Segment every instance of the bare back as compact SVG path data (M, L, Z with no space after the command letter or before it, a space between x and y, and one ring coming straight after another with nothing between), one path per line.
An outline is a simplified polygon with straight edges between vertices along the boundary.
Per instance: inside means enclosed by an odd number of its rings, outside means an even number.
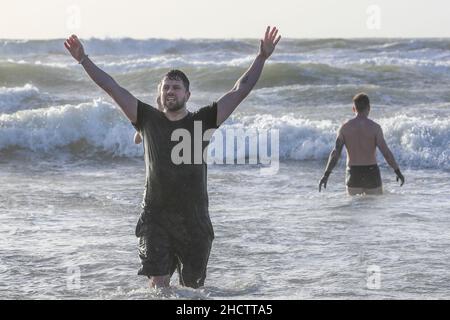
M372 165L377 164L376 156L377 138L382 134L381 127L376 123L366 117L361 117L357 116L344 124L339 131L339 136L344 142L347 152L347 166L353 166Z

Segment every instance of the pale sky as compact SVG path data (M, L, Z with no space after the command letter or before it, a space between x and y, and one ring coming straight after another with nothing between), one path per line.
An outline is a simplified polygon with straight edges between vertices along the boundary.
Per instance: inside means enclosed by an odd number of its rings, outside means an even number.
M344 38L367 37L450 37L450 1L446 0L264 0L124 0L0 0L0 39L41 39L64 38L73 33L83 38L97 37L166 38L261 38L267 25L278 26L282 35L287 38Z

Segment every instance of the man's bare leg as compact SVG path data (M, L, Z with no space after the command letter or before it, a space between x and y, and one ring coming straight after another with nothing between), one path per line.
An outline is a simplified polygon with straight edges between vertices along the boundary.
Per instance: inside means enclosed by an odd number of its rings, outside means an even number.
M153 288L164 288L169 287L170 281L170 276L168 275L164 275L166 276L154 276L150 277L150 287Z
M366 188L357 188L347 187L347 193L350 195L359 195L363 194L372 195L380 195L384 192L383 191L381 186L377 188L368 189Z

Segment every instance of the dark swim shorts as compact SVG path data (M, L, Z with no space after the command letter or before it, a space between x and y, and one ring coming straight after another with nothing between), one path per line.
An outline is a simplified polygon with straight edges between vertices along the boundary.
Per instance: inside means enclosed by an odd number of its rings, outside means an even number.
M182 239L172 234L167 228L153 221L146 221L144 222L141 215L136 228L136 236L139 237L139 256L142 265L137 274L149 277L156 276L172 275L177 269L179 276L180 285L196 288L203 286L206 276L206 270L212 244L212 239L207 236L199 236Z
M380 172L378 165L371 165L367 166L353 166L347 167L346 176L346 183L347 187L356 188L361 188L370 189L377 188L382 186L382 182Z

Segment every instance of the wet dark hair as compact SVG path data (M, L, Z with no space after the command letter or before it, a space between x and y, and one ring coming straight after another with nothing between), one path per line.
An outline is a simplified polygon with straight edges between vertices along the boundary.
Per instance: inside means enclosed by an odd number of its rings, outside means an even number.
M370 101L368 95L364 93L359 93L353 97L353 102L357 111L360 112L362 112L368 110L370 107Z
M190 83L187 77L183 72L179 70L173 69L164 75L163 79L166 78L167 78L171 80L181 80L183 83L186 90L187 91L189 91Z

